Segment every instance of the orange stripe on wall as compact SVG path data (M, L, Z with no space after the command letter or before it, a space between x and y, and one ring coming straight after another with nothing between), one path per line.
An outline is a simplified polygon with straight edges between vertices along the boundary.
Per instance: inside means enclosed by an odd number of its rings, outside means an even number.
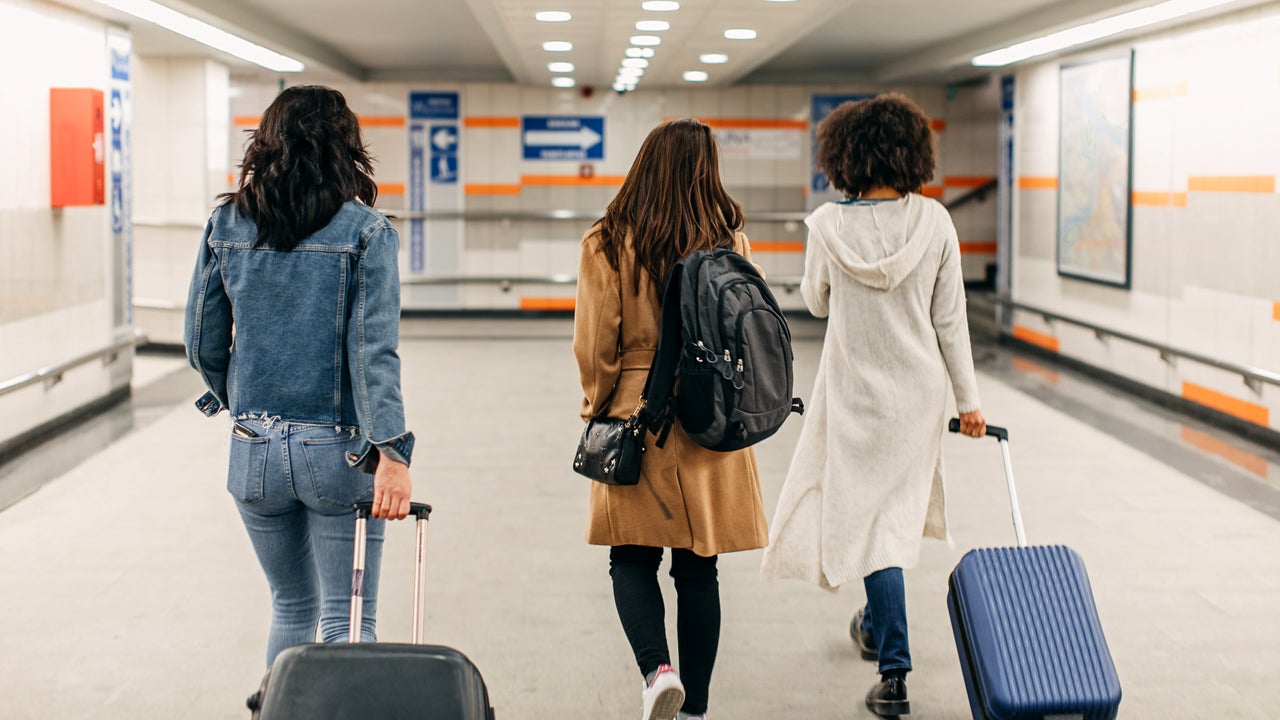
M1135 191L1132 195L1132 203L1136 206L1171 207L1187 207L1187 193L1181 193L1154 191Z
M932 185L934 186L926 186L922 189L920 194L927 197L934 198L942 198L944 194L944 186Z
M576 306L576 302L575 298L548 298L526 297L520 299L520 309L528 311L573 311Z
M363 127L404 127L406 124L406 119L402 116L358 116L358 122Z
M793 253L803 253L805 249L805 243L802 241L751 241L750 245L752 252Z
M464 127L473 128L519 128L520 124L520 117L492 116L468 116L463 121Z
M1018 178L1018 187L1021 189L1056 189L1058 186L1058 177L1032 176L1022 176Z
M619 175L613 176L605 175L586 178L575 175L523 175L521 184L527 186L619 186L625 181L625 176Z
M939 119L929 119L929 128L935 132L941 132L946 130L947 124L945 120Z
M1181 432L1182 439L1188 444L1207 452L1218 455L1260 477L1268 478L1268 465L1266 460L1261 457L1234 447L1210 435L1184 426Z
M1060 341L1054 337L1031 329L1020 325L1015 325L1013 329L1013 336L1018 339L1051 351L1057 353L1060 349Z
M809 127L808 121L782 118L769 119L765 118L705 118L700 121L713 128L730 129L782 129L805 130Z
M404 116L358 116L359 124L363 127L404 127L406 123ZM254 115L250 116L234 116L232 120L233 125L239 127L257 127L261 121L261 116Z
M1189 93L1189 84L1186 82L1180 82L1175 84L1162 86L1156 86L1148 88L1135 89L1133 92L1133 98L1134 102L1157 100L1178 97L1186 97Z
M394 195L401 195L405 194L405 183L380 183L377 185L379 194Z
M467 195L519 195L521 192L521 185L517 183L513 184L479 183L469 183L464 186L464 193Z
M1280 320L1280 302L1275 302L1277 303L1273 303L1273 319Z
M1188 182L1188 189L1193 192L1259 193L1276 193L1276 176L1191 176Z
M1184 398L1227 414L1264 426L1269 425L1269 410L1265 407L1227 395L1215 391L1189 382L1183 382L1183 393Z
M974 188L981 187L996 179L994 176L948 176L943 179L943 187L954 188Z
M962 242L959 244L961 253L988 254L994 254L998 251L998 246L996 242Z

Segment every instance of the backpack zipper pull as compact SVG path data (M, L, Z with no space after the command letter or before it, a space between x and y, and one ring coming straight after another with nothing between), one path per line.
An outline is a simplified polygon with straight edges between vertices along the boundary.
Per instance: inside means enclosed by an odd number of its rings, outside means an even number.
M732 360L730 352L727 348L724 352L724 360L728 365Z
M744 362L742 358L739 358L737 364L736 369L739 374L744 373Z

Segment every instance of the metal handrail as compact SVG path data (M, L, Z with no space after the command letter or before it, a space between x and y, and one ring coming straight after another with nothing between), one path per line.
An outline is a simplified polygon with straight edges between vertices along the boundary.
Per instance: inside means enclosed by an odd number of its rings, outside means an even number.
M1012 309L1038 315L1047 323L1062 322L1092 331L1098 339L1104 341L1108 338L1112 337L1155 350L1166 363L1171 363L1173 358L1182 358L1240 375L1248 386L1256 392L1260 391L1262 383L1280 386L1280 373L1242 364L1226 361L1199 353L1174 347L1127 333L1018 302L1005 295L997 295L992 299L995 303Z
M61 363L36 370L4 382L0 384L0 397L31 385L44 382L51 386L62 380L63 374L70 370L102 358L105 365L113 362L121 351L147 342L147 337L139 332L129 337L118 340L110 345Z

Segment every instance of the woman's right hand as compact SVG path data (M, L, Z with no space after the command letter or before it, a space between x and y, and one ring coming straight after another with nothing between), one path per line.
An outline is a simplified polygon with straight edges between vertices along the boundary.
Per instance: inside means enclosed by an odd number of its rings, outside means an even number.
M372 513L373 517L399 521L408 515L410 508L412 486L407 465L389 458L383 454L374 473L374 492Z
M959 414L960 424L960 433L975 438L981 438L985 436L986 430L986 421L979 409L966 413Z

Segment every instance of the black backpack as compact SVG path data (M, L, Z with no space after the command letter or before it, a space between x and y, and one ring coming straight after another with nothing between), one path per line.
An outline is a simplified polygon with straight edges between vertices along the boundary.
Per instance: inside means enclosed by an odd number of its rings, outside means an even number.
M793 359L790 330L771 291L753 264L731 249L697 250L672 267L663 296L660 338L645 390L641 421L658 435L657 444L661 448L676 416L685 431L697 444L712 450L726 452L745 448L773 435L792 412L803 413L803 402L793 396ZM672 397L678 376L679 391Z

